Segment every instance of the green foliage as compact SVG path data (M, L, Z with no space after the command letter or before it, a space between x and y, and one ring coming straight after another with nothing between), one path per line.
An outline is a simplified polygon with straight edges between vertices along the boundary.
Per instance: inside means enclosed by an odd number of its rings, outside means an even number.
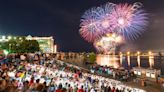
M93 52L89 53L85 53L82 58L83 58L83 62L84 62L93 63L91 64L95 63L96 59L96 54Z
M92 52L93 53L89 53L89 62L91 63L95 63L96 59L96 54Z
M4 49L8 50L10 53L32 53L40 50L38 42L35 40L27 40L24 38L20 39L12 39L6 42L2 43L1 44L1 48Z

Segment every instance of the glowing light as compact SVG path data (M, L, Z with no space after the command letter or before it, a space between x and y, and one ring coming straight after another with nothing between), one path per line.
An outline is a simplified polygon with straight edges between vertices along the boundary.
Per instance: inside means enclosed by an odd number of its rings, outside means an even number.
M142 66L139 64L141 64L140 61L140 53L141 52L137 51L137 59L138 67Z
M118 22L120 25L124 25L125 24L125 20L123 18L119 18L118 21Z
M5 50L3 51L5 55L8 55L9 53L9 51Z
M54 53L57 53L57 45L54 45Z
M102 25L104 28L110 27L109 26L109 20L108 22L107 20L103 22Z
M150 55L152 55L152 52L150 51L147 53Z
M130 52L128 50L127 55L130 55Z
M86 11L83 15L81 19L80 28L79 32L83 38L89 42L92 42L98 51L104 51L102 52L112 51L116 50L114 48L118 45L125 41L135 40L144 32L146 27L148 23L148 19L147 14L142 8L141 10L142 4L137 2L138 3L130 4L126 4L128 3L122 4L118 4L108 3L104 5L97 7L92 8Z
M132 5L128 4L121 4L115 5L115 6L109 18L110 20L111 26L112 24L115 28L116 33L118 33L123 36L126 40L134 40L138 38L145 30L145 28L148 23L147 13L145 13L145 11L141 9L141 6L138 6L136 7L137 4L136 3Z
M115 68L119 68L120 66L120 65L118 60L120 59L116 57L111 55L99 55L101 54L97 55L96 60L97 64L105 66L113 66Z
M121 37L119 35L115 34L111 34L113 33L109 34L108 34L100 39L100 40L95 41L94 45L97 50L97 51L106 53L110 52L114 52L117 45L119 45L121 41Z
M112 37L115 38L116 36L115 32L114 34L113 32Z
M19 39L20 40L22 40L21 36Z
M118 44L119 43L123 42L123 40L121 36L119 36L115 38L115 40Z
M2 36L3 41L6 37L7 36Z
M137 55L140 55L140 53L141 52L137 51Z
M154 57L152 52L150 51L148 52L149 56L149 62L150 68L153 68L154 64Z
M107 33L105 32L109 32L112 31L112 27L110 25L109 21L110 21L108 17L109 17L111 12L114 5L115 4L109 3L108 3L104 5L99 7L95 7L90 9L86 11L82 17L80 26L80 30L79 31L82 37L89 42L94 42L94 41L99 39L105 34Z
M8 36L9 41L12 37L10 36Z

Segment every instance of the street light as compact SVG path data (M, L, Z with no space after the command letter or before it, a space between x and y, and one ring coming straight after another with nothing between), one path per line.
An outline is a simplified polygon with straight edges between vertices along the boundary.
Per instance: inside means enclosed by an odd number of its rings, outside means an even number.
M9 51L5 50L3 50L4 54L7 56L9 53Z
M22 40L21 36L20 38L19 36L19 40Z
M2 39L5 40L6 36L2 36Z
M140 53L141 52L137 51L137 55L140 55Z
M8 36L9 41L12 37L10 36Z
M127 55L130 55L130 52L128 50Z

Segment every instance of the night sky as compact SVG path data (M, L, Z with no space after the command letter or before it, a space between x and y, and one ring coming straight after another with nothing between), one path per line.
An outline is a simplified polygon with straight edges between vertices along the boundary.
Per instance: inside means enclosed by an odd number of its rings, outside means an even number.
M88 9L95 6L98 6L107 2L111 2L116 3L124 2L133 3L137 1L142 2L146 11L149 13L149 25L146 32L137 40L132 43L129 43L125 45L120 47L120 50L127 50L131 49L136 50L164 50L164 0L0 0L0 35L19 35L46 36L53 36L55 40L55 41L58 45L60 51L73 51L77 52L88 51L94 51L92 44L90 44L81 38L80 34L78 33L81 15Z

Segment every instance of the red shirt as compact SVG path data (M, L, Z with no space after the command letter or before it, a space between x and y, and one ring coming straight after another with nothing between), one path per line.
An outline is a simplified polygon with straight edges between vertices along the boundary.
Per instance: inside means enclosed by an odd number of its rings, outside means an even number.
M78 91L76 92L84 92L84 90L82 89L78 89Z
M78 75L76 74L74 74L74 78L78 78Z
M33 80L30 80L29 84L30 86L35 82Z
M53 92L62 92L62 90L58 89L55 91Z

